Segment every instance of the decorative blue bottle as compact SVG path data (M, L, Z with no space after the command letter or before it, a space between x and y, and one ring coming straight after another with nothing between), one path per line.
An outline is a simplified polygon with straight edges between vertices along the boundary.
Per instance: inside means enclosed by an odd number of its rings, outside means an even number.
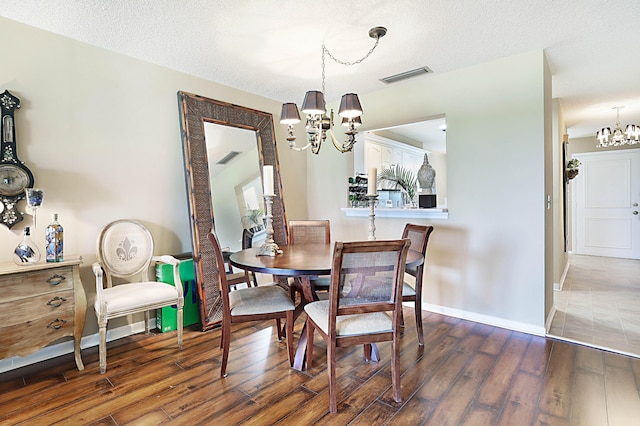
M58 215L54 213L52 216L52 223L46 227L46 262L63 262L63 228L58 221Z
M24 227L24 234L22 242L15 248L13 258L14 262L18 265L22 266L26 266L34 264L38 262L41 258L40 251L32 240L30 236L30 227Z

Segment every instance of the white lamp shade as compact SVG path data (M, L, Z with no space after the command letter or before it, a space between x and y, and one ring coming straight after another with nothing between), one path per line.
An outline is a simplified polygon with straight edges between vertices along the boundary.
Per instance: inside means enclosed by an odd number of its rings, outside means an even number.
M295 103L283 103L281 113L280 123L289 125L298 123L301 121L297 106Z
M344 117L351 118L360 116L363 113L361 105L357 94L352 93L348 93L342 96L339 111L339 116Z
M305 96L302 106L302 112L306 114L313 115L320 115L326 112L324 97L322 92L318 91L308 91Z
M601 142L606 142L611 134L611 132L610 128L606 127L608 128L603 128L599 131L596 134L597 139Z

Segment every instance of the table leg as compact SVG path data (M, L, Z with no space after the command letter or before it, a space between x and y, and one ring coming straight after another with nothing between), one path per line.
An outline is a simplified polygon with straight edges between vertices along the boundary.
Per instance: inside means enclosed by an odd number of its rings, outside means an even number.
M380 356L379 351L376 344L374 343L370 343L372 344L365 344L363 347L365 360L370 360L376 362L380 361Z
M296 310L298 312L298 307L302 307L298 315L301 313L307 303L318 300L317 296L309 277L305 276L295 277L294 279L299 285L302 291L302 296L301 301ZM293 368L301 372L305 367L307 342L306 327L306 320L305 322L298 343L294 359Z
M306 320L298 342L298 347L297 347L294 359L293 368L299 371L303 371L305 367L306 355L307 338L306 329Z
M305 302L308 303L319 300L315 291L313 284L308 276L295 277L295 280L299 282L302 290L303 297Z

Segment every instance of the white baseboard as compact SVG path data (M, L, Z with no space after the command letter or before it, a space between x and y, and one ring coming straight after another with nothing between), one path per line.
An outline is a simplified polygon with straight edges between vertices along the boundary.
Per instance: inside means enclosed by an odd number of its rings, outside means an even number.
M74 346L72 338L60 343L48 346L36 352L23 357L14 357L0 360L0 373L12 370L64 355L74 352ZM145 331L144 321L140 321L135 323L107 330L107 341L116 340L130 335L139 333ZM91 335L85 336L81 339L81 350L99 345L99 334L96 333ZM155 318L150 318L150 329L155 328Z
M498 327L534 335L541 336L545 336L545 328L515 321L505 320L506 319L476 313L448 308L436 305L424 304L423 305L424 310L445 315Z
M545 329L546 333L548 333L550 329L552 322L553 319L557 310L555 306L556 305L553 305L546 320L545 325Z
M562 291L565 280L570 266L570 262L568 261L567 261L562 275L560 279L560 283L554 283L554 290L557 291Z

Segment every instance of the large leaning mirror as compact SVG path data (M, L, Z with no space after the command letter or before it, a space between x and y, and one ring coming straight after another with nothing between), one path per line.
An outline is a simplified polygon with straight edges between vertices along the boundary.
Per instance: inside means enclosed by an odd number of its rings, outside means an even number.
M262 165L274 165L275 197L272 210L273 216L274 239L278 245L285 245L287 240L286 222L272 114L184 92L178 92L188 205L192 234L192 243L195 272L200 301L200 317L203 331L211 328L222 321L222 304L217 278L218 270L224 270L224 265L217 265L213 249L207 237L212 227L219 237L222 246L234 250L239 249L243 226L247 226L247 219L253 211L262 209L261 175Z

